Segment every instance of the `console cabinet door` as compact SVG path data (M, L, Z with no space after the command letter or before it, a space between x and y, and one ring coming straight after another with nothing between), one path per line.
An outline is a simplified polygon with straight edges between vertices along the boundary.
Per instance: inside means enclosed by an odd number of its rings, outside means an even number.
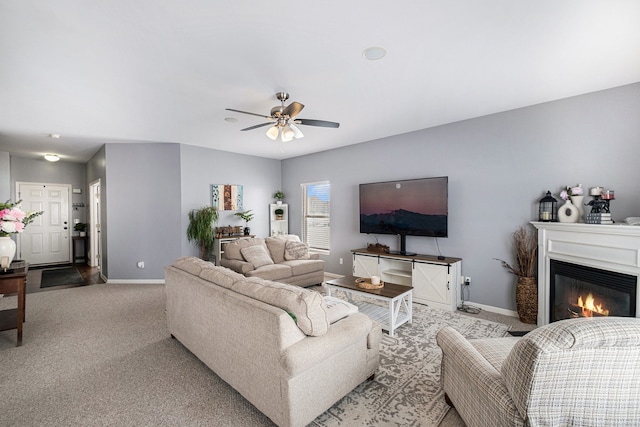
M451 292L449 284L449 269L447 265L439 265L414 261L413 280L413 297L414 301L425 303L425 304L434 303L450 305L451 297Z
M354 254L353 261L353 276L358 277L364 277L379 276L379 257L376 255L370 255Z

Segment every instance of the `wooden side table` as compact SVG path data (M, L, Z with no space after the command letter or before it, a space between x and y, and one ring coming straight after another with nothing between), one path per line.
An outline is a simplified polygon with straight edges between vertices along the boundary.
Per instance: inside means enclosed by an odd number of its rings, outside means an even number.
M17 309L4 310L0 311L0 331L15 329L17 328L17 346L21 346L22 342L23 325L25 318L26 287L27 267L21 269L17 269L12 273L0 273L0 293L6 294L13 293L17 293L18 303Z

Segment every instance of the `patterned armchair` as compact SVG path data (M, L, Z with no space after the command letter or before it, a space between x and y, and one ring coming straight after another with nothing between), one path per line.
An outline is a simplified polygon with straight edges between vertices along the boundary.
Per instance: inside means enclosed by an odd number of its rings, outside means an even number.
M512 337L468 340L448 326L438 332L437 341L443 352L441 380L447 402L454 406L468 427L487 426L640 426L640 319L630 318L602 317L564 320L541 327L520 338Z

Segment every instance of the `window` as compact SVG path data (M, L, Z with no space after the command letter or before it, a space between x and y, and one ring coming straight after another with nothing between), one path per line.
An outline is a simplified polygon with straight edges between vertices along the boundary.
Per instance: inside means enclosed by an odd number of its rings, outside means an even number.
M323 251L330 251L330 184L328 180L320 182L301 184L302 196L302 240L309 245L310 250Z

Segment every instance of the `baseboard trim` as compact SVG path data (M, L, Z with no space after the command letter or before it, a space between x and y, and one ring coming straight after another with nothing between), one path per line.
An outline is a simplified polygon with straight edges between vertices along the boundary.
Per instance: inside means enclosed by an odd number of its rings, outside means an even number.
M324 272L324 276L327 278L332 279L341 278L339 277L344 277L343 275L334 273L326 272Z
M507 316L514 317L518 318L518 315L516 311L509 310L497 307L476 303L469 301L465 301L464 304L467 305L477 307L482 309L482 310Z
M164 279L107 279L105 284L165 284Z

